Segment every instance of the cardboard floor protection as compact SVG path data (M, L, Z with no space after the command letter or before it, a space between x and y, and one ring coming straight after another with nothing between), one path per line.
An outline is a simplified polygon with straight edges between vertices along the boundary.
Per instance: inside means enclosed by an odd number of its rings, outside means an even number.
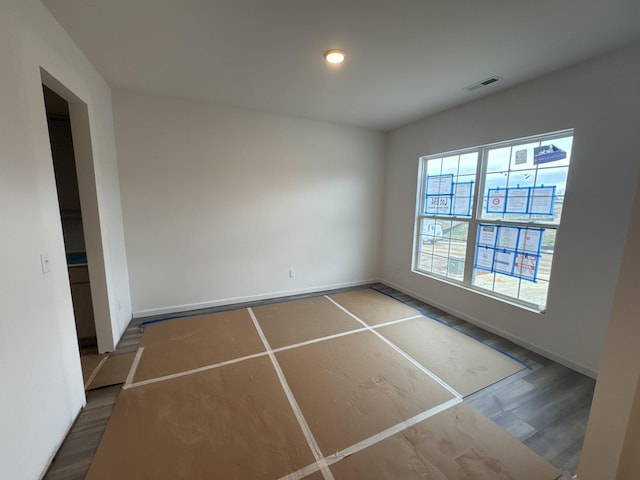
M87 387L86 390L90 390L103 387L125 383L127 377L135 356L136 352L121 354L110 354Z
M415 316L420 314L417 310L402 303L388 296L370 289L362 289L338 294L330 295L330 297L343 307L366 323L371 326L391 321Z
M265 356L218 368L122 391L117 400L108 425L86 478L90 480L134 479L174 480L179 479L199 480L214 479L276 479L315 461L282 388L269 358Z
M398 324L382 327L377 331L395 344L452 387L463 396L469 395L523 369L523 365L485 345L449 327L429 318L424 317Z
M328 455L367 438L422 412L454 398L453 394L437 383L371 332L362 332L275 353L290 387L323 454Z
M83 382L86 384L87 381L103 359L107 357L107 354L96 355L92 354L90 355L81 355L81 365L83 377Z
M265 351L264 346L246 309L164 321L146 326L140 344L144 349L133 382L174 374Z
M322 473L320 472L315 472L312 474L304 477L303 476L304 480L324 480L324 477Z
M362 325L340 309L327 299L322 297L278 303L254 308L253 310L264 333L272 348L276 348L294 344L351 330L362 328Z
M193 373L194 369L266 351L247 309L233 311L167 321L147 326L140 342L144 349L131 387L120 392L105 432L86 478L90 480L123 479L276 479L313 464L315 460L269 356L262 356ZM362 331L274 353L288 385L322 453L327 457L455 398L454 394L371 331ZM337 480L363 479L554 480L559 472L470 406L461 403L343 459L329 467ZM490 384L522 368L520 364L471 339L428 318L421 317L375 330L464 395ZM361 324L323 297L254 308L256 318L273 349L360 328ZM420 312L369 288L330 296L335 301L371 326L415 316ZM144 385L135 382L182 373L187 374ZM126 380L135 352L121 371L120 384ZM105 369L111 358L123 363L125 355L113 355L98 371ZM315 471L304 479L323 480L323 474ZM105 383L96 374L95 381Z
M468 404L462 403L344 459L330 466L336 480L358 479L377 480L399 479L406 480L556 480L562 473Z

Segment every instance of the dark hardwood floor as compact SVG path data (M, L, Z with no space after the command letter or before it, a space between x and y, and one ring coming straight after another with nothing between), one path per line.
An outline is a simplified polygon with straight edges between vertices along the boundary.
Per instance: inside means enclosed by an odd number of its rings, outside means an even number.
M552 361L514 343L424 303L385 285L375 283L374 288L416 308L483 342L524 362L530 367L464 399L563 472L565 479L570 479L577 470L595 384L594 380ZM87 405L80 414L43 479L48 480L83 480L108 421L115 401L121 387L113 386L87 392ZM136 351L141 335L139 324L162 316L133 320L118 345L116 353ZM258 301L232 306L238 308L268 304L275 300ZM196 313L210 313L231 308L228 306L201 310ZM286 297L290 300L311 297L319 294Z

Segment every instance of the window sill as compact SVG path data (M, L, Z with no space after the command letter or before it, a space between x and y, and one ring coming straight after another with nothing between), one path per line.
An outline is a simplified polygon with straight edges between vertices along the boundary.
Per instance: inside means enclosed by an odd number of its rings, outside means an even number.
M505 304L528 311L535 314L544 315L546 314L546 307L542 307L538 305L517 301L511 298L470 285L446 277L431 273L426 273L412 268L411 272L423 277L450 285L464 290L471 293L480 295Z

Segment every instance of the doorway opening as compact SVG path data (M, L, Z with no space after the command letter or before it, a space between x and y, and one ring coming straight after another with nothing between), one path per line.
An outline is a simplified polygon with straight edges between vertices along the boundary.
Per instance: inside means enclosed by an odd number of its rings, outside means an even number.
M84 230L70 116L68 101L43 84L43 90L59 207L63 233L69 278L79 347L82 354L98 354L96 328L90 282Z

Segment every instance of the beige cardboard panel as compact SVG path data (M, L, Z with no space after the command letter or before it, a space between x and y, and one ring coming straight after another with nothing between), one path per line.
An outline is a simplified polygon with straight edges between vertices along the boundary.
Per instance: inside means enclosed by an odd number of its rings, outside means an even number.
M182 372L264 351L264 346L246 309L172 320L149 325L145 329L140 345L145 348L134 378L134 382Z
M337 307L327 299L322 297L286 302L253 308L253 310L272 348L276 348L294 344L351 330L362 328L362 325Z
M377 292L371 289L364 289L334 295L330 295L330 297L353 314L369 325L376 325L391 321L401 319L421 314L418 311L386 295Z
M134 359L136 352L132 352L124 354L110 355L97 373L92 382L88 385L87 390L90 390L107 386L119 384L123 384L125 382Z
M104 355L81 355L81 365L83 377L83 381L85 384L93 372L99 364L107 355L103 354Z
M489 419L468 405L463 403L422 422L331 466L336 480L364 479L375 480L399 479L406 480L430 479L437 480L556 480L562 473L499 427Z
M277 353L276 355L290 387L324 455L336 452L453 398L454 396L370 332L362 332Z
M523 365L479 342L453 329L428 318L421 318L377 329L379 332L464 396L469 395L523 369Z
M261 357L203 372L121 391L107 428L87 476L89 480L136 479L168 480L183 479L195 480L224 479L275 479L299 469L315 461L268 357Z

